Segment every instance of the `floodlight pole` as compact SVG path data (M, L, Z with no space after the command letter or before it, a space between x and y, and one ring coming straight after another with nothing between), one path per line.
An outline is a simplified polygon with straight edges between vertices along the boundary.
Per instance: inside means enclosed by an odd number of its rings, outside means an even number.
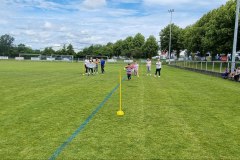
M234 37L233 46L232 55L232 59L231 72L233 72L235 68L235 59L237 44L238 29L239 14L239 12L240 0L237 0L236 12L235 25Z
M172 30L171 32L172 28L172 14L174 11L174 9L171 9L167 11L171 14L170 25L170 32L169 45L169 63L170 65L171 51L171 44L172 32L171 34Z

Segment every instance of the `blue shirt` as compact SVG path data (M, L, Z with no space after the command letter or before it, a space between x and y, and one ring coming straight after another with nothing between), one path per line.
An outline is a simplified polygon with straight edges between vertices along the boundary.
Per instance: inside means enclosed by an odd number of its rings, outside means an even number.
M105 65L105 60L101 60L101 64L102 66Z

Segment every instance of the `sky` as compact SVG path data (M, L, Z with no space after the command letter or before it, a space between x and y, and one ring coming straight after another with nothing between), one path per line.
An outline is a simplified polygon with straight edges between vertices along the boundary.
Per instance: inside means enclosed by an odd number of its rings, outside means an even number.
M9 34L15 38L14 44L17 45L22 43L34 49L38 49L42 50L46 47L52 47L56 50L61 49L64 44L72 44L75 50L78 51L93 44L105 44L109 42L115 43L118 39L124 39L129 36L133 36L139 33L143 34L147 39L150 35L153 35L158 39L159 32L170 23L171 15L168 11L170 9L174 9L172 16L172 22L177 25L183 28L194 23L205 14L211 10L219 7L227 2L227 0L142 0L0 0L0 35Z

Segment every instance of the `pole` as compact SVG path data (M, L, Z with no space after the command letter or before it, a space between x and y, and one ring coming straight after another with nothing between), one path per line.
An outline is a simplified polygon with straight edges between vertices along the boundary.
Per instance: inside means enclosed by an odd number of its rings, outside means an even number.
M161 43L161 35L159 33L159 52L160 50L159 55L159 60L161 55L162 54Z
M122 88L120 87L122 87L121 82L122 84L121 71L120 69L119 76L119 111L117 111L117 115L119 116L123 116L124 114L124 112L122 110L122 91L121 93Z
M171 44L172 32L171 34L172 27L171 29L172 25L172 14L174 11L174 9L170 9L169 12L171 14L170 25L170 32L169 45L169 63L170 65L171 51Z
M232 55L232 59L231 72L233 72L235 68L235 59L237 44L238 29L239 14L239 10L240 0L237 0L236 13L235 24L234 39L233 46Z
M121 87L122 89L121 80L121 72L120 70L120 74L119 78L120 76L119 80L120 86L119 91L120 89L119 93L120 91L120 100L119 98L120 102L119 105L120 103L120 111L122 111L122 94L121 89L122 91Z

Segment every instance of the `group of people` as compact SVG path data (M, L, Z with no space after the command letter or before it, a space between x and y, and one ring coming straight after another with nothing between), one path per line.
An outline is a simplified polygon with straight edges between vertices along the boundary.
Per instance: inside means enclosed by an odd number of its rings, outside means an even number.
M104 67L105 68L106 61L102 58L100 61L98 58L94 59L90 58L91 59L85 59L84 63L85 73L82 75L86 75L85 74L89 76L89 75L98 74L98 73L99 63L101 67L101 72L103 75L105 71ZM126 70L128 80L130 80L132 75L139 77L139 65L136 60L132 63L128 63L128 65L123 68ZM156 63L156 69L154 77L160 77L161 73L162 64L159 58ZM149 58L146 60L146 64L147 76L151 76L151 68L152 62Z
M105 71L104 69L106 61L105 63L105 60L102 58L100 61L98 58L94 59L90 58L91 59L85 59L84 64L85 70L85 74L83 75L87 74L88 75L93 74L91 75L96 74L98 74L98 68L100 62L101 70L102 75Z
M161 72L162 64L159 58L156 63L156 69L154 77L155 76L156 77L158 73L158 77L160 77L161 73L159 72ZM151 63L152 63L150 59L148 58L146 62L147 72L147 76L150 75L151 77Z
M132 64L128 63L128 65L123 68L126 70L128 80L132 79L131 78L132 73L134 73L134 75L139 77L139 63L138 65L137 61L134 61Z
M138 61L134 61L134 63L130 64L130 63L126 66L125 67L125 68L127 75L129 81L131 78L132 73L134 73L134 75L139 77L139 66L137 62ZM159 58L156 63L156 69L154 77L156 77L158 75L159 78L161 74L161 72L162 64ZM152 63L150 59L148 58L146 62L147 76L151 76L151 67Z
M224 73L222 73L222 77L226 79L228 79L226 78L232 79L236 81L239 81L240 79L240 68L239 66L236 70L235 68L233 72L232 72L227 68L226 68Z

